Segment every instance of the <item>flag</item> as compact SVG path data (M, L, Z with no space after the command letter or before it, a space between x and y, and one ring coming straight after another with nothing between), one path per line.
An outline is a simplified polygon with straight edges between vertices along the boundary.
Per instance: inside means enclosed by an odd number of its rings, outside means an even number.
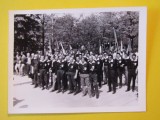
M123 47L122 40L121 41L121 49L120 47L121 51L123 51Z
M59 49L59 45L57 39L56 41L56 47L58 51Z
M131 44L131 40L129 38L129 41L127 49L127 53L132 51Z
M115 45L118 50L117 46L118 47L117 37L116 32L114 26L113 29L115 40Z
M72 50L72 46L70 44L69 46L70 50Z
M99 50L99 54L103 53L102 52L102 46L100 44Z
M62 51L65 56L66 53L63 47L62 42L60 42L60 43L62 50Z
M100 39L99 41L99 54L103 53L102 52L102 47Z

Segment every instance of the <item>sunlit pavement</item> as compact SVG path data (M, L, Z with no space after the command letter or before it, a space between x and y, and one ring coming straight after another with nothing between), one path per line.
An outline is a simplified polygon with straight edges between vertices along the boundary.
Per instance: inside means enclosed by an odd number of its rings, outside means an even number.
M103 85L101 89L99 89L100 93L100 95L98 99L96 99L96 97L89 98L89 96L87 95L83 97L82 94L83 93L80 93L74 96L73 94L68 94L69 90L64 93L49 92L52 90L46 90L46 89L42 91L41 88L34 88L33 84L32 86L31 83L31 79L26 76L22 77L20 76L14 75L13 86L13 96L14 94L13 102L13 106L18 109L21 108L46 108L50 108L70 107L91 107L118 106L132 106L137 105L138 101L137 92L131 92L133 91L126 92L124 91L128 88L125 86L124 85L121 89L117 88L117 90L116 94L112 94L112 92L108 93L107 94L108 88L108 86L107 85Z

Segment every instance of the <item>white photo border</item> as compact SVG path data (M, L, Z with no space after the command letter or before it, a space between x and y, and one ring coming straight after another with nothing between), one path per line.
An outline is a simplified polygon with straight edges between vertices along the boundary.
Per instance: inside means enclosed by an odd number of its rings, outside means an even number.
M82 113L101 112L145 112L146 110L146 41L147 21L147 8L145 7L115 7L111 8L87 8L81 9L83 8L75 9L64 9L34 10L13 10L9 11L9 45L8 53L9 51L8 62L8 114L29 114L48 113ZM138 68L138 76L139 82L138 80L139 92L138 105L136 106L123 106L119 107L115 106L99 107L87 107L67 108L51 108L53 109L47 108L40 109L38 108L18 109L14 109L13 104L13 97L14 93L13 88L13 63L14 33L14 15L17 14L37 14L56 13L74 13L81 12L79 13L96 12L119 12L122 11L138 11L139 13L139 30L138 51L139 55Z

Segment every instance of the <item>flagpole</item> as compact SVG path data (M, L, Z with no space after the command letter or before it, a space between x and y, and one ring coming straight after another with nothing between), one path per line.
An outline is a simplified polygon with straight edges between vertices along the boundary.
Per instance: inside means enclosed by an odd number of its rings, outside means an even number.
M62 42L60 42L60 43L62 50L62 51L65 56L66 53L63 47Z
M116 47L118 50L118 45L116 32L114 26L113 29L115 40Z

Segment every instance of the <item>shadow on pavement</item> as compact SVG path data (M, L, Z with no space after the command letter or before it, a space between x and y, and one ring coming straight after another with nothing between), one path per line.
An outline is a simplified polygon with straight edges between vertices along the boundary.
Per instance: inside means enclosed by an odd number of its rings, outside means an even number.
M24 101L24 99L20 100L16 99L18 98L13 98L13 106L15 106L19 103L23 101Z

